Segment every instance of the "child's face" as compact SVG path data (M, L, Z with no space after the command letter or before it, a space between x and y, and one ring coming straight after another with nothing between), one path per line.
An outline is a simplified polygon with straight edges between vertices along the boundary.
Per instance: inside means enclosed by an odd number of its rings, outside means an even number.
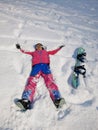
M37 44L36 46L36 50L42 50L42 45L41 44Z

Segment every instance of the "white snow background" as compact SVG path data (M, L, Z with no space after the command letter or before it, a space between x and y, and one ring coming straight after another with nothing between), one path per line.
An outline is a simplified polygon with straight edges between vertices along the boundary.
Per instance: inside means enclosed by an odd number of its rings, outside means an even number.
M0 0L0 130L98 130L98 0ZM35 96L35 100L32 111L31 109L23 113L18 110L17 106L15 106L14 101L15 98L21 98L21 95L24 89L25 84L31 70L31 57L22 53L16 49L15 44L19 43L23 49L30 51L34 51L33 46L38 42L40 42L46 46L48 51L49 50L55 49L61 45L65 45L66 46L55 55L50 57L51 59L51 68L56 84L57 84L62 95L68 103L72 104L71 111L63 118L59 120L57 112L51 100L47 89L42 78L39 79ZM87 59L86 66L87 72L85 82L82 76L80 78L80 85L77 90L71 87L70 80L71 82L70 76L72 72L75 61L75 51L78 47L82 47L86 50L87 54Z

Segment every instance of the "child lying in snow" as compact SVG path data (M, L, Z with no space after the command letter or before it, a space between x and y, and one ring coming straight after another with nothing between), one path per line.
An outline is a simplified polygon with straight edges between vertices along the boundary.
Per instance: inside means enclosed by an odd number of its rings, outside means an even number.
M35 50L34 52L27 52L22 49L21 48L19 44L16 44L16 48L20 50L21 52L32 56L32 69L26 85L22 95L22 99L19 99L19 104L20 102L25 109L30 109L30 105L33 101L36 88L37 83L40 76L42 76L43 77L48 90L51 98L57 108L59 107L59 104L61 100L64 100L64 98L62 98L59 91L57 86L54 82L52 74L50 68L49 63L50 65L50 60L49 55L53 55L57 53L63 46L64 48L64 45L62 45L58 48L54 50L50 51L46 51L44 47L41 43L38 43L34 46Z

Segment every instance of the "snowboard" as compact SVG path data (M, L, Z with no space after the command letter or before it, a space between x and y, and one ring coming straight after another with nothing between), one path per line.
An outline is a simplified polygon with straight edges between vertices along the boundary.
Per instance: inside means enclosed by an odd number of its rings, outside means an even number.
M86 53L85 49L81 47L77 48L76 58L76 62L73 70L72 77L72 84L73 88L76 88L74 89L78 88L79 84L80 86L80 81L79 76L80 74L84 76L82 77L85 78L86 71L85 67Z

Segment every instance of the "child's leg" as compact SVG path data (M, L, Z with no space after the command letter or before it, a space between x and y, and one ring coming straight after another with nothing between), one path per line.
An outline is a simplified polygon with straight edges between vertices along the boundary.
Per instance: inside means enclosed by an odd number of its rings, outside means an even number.
M54 82L52 74L43 74L42 72L42 77L43 77L46 85L49 91L51 99L54 101L57 99L60 99L61 97L60 93L57 86Z
M28 79L26 87L25 85L25 90L23 91L22 98L23 99L30 100L28 101L32 102L34 97L36 86L37 83L40 76L40 73L35 76L30 76Z

